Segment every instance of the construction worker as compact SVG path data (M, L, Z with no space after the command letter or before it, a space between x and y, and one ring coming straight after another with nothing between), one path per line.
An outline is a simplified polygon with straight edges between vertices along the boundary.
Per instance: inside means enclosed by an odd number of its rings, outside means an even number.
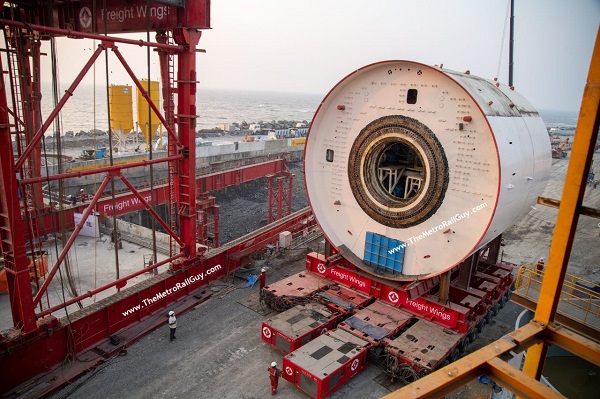
M80 198L80 202L82 202L82 203L86 201L87 197L85 193L84 189L80 189L80 195L79 193Z
M268 369L269 373L270 381L271 383L272 395L275 395L277 390L279 377L281 376L282 371L277 368L277 363L274 361Z
M177 322L174 311L170 311L169 313L169 317L170 337L170 342L173 342L176 338L175 334L177 325Z
M544 266L544 259L542 258L540 258L536 265L536 271L539 273L543 272Z
M266 269L264 268L262 268L259 277L259 293L266 285Z

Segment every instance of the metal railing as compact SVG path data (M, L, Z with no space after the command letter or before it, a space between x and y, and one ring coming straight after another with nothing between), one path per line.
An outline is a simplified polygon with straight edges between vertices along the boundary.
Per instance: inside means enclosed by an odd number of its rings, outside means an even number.
M563 313L567 308L561 309L560 303L567 304L572 311L574 307L582 312L568 312L568 317L590 326L594 328L598 327L597 323L590 323L590 317L600 317L600 285L595 283L567 273L565 276L561 292L558 312ZM543 278L544 272L536 270L536 266L530 262L520 266L515 283L515 290L520 295L537 302Z

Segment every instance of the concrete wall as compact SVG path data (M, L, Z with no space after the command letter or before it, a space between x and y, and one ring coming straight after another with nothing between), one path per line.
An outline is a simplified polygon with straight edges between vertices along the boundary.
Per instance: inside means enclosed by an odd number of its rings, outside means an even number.
M199 170L213 164L250 158L287 153L291 153L294 159L302 159L304 146L299 144L298 139L284 139L278 140L247 142L235 142L228 144L196 147L196 169ZM98 187L104 178L104 174L96 174L75 178L66 179L63 184L65 195L77 194L82 187L89 194L94 194L94 188ZM67 173L92 170L101 167L109 166L109 160L105 158L100 160L78 160L63 165L63 170ZM140 166L124 170L123 174L136 186L149 185L150 166ZM114 165L139 162L148 159L148 153L131 153L131 155L114 157ZM166 179L168 173L166 164L154 165L153 171L155 183ZM50 165L41 169L43 174L55 175L59 173L58 165ZM159 159L167 156L166 151L154 151L152 159ZM115 186L117 191L127 189L120 179L115 179ZM58 182L51 182L51 188L55 191L58 187ZM107 190L111 189L109 184Z
M122 220L118 220L118 227L121 232L131 234L147 240L152 241L152 229L128 222ZM161 243L168 246L170 242L168 234L163 233L156 231L156 237L157 243ZM112 228L113 224L112 218L105 219L105 224L107 227Z

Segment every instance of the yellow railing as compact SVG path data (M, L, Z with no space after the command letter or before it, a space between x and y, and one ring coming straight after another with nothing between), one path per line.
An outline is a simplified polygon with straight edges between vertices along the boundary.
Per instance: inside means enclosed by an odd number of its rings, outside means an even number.
M560 301L570 306L580 310L582 312L569 312L568 317L596 328L598 327L597 323L590 323L590 317L600 317L600 285L567 273L561 290ZM537 302L544 273L543 271L538 271L533 263L526 263L520 267L517 276L515 283L515 290L518 290L519 295L535 300ZM559 306L559 312L564 313Z

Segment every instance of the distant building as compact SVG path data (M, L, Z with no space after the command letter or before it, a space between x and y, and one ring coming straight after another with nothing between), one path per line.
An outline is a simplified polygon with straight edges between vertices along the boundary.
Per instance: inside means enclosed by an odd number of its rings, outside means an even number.
M233 123L235 124L222 124L218 127L221 129L225 132L233 132L238 131L241 129L237 126L236 126L237 124Z
M259 131L261 130L261 126L262 125L253 123L249 125L249 130L255 131Z
M274 129L272 130L278 139L279 138L285 138L289 136L289 129L285 128L277 128L279 129Z

